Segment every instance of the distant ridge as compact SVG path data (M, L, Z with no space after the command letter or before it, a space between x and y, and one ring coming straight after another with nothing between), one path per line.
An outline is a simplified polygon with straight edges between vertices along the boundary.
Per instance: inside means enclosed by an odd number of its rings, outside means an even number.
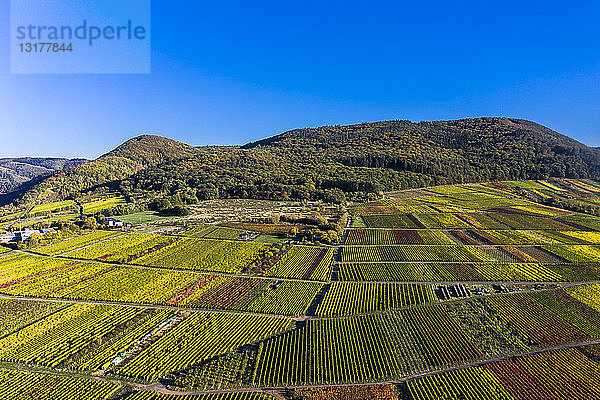
M77 197L78 193L109 182L120 180L145 167L194 155L198 150L191 146L163 137L152 135L142 135L133 138L95 160L66 169L49 177L25 192L20 202L61 200L67 197Z
M59 171L87 162L87 160L79 158L74 159L58 158L46 158L23 157L19 158L0 158L0 194L4 194L12 192L16 190L25 183L29 182L33 179L50 175L55 172Z

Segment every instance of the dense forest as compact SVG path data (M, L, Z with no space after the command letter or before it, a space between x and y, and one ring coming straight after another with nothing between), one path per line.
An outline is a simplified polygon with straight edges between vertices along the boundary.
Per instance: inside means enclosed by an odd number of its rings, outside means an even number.
M501 118L479 118L462 120L413 123L406 121L394 121L294 130L240 147L209 147L196 149L180 143L152 136L144 136L131 140L112 152L92 162L67 170L48 179L28 193L52 192L55 197L77 196L81 191L108 188L119 191L130 199L144 199L168 198L177 203L193 203L200 200L217 198L318 199L337 202L347 198L368 198L385 191L444 184L501 180L545 179L550 177L585 178L600 178L600 152L530 121Z
M224 197L282 198L329 198L341 191L351 196L364 196L382 191L412 188L442 184L517 179L543 179L551 177L586 178L600 178L600 152L534 123L527 121L495 118L416 123L396 121L296 130L238 148L203 149L194 157L163 164L142 170L122 182L120 188L125 192L138 195L147 192L193 199Z

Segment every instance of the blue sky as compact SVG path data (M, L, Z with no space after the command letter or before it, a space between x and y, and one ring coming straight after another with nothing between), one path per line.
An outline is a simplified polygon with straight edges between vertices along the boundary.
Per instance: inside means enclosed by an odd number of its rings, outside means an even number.
M579 1L572 4L562 1L243 1L152 1L152 73L136 75L97 75L74 74L10 75L9 0L0 0L0 156L70 156L97 157L129 138L144 133L154 133L195 145L216 144L241 144L296 128L393 119L432 120L501 115L530 119L591 145L600 146L600 1Z

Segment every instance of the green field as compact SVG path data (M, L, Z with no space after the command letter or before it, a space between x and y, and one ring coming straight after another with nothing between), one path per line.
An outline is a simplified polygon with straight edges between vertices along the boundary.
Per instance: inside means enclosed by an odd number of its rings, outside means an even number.
M171 219L174 217L168 216L160 216L157 212L151 211L141 212L132 214L116 216L112 217L124 222L125 223L135 225Z

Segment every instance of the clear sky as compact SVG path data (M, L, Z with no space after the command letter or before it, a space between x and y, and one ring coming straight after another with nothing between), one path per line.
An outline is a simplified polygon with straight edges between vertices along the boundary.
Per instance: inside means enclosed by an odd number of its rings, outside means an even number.
M600 146L600 2L596 1L381 1L230 1L152 0L152 73L145 75L11 75L9 57L9 0L0 1L0 156L80 156L93 158L142 133L154 133L195 145L216 144L241 144L296 128L395 119L418 121L501 115L530 119L591 145Z

